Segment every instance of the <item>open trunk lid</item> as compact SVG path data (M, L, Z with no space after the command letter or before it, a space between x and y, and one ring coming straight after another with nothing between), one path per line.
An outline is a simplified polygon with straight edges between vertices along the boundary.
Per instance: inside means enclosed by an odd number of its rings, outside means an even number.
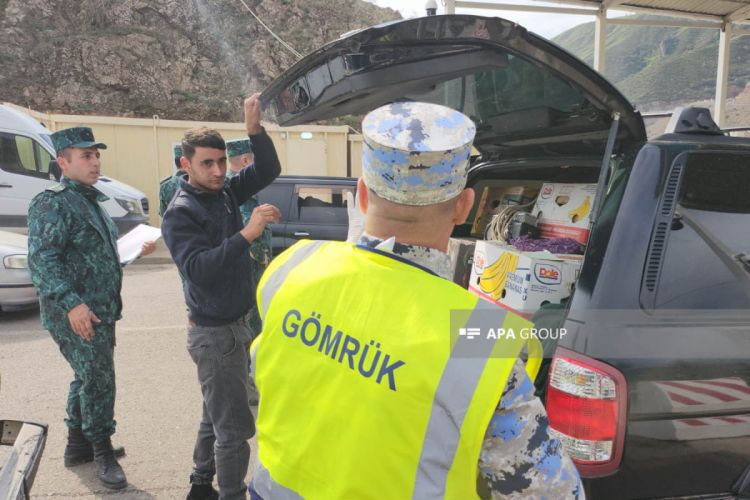
M280 76L262 93L261 100L271 107L281 125L292 125L353 114L360 115L388 102L416 100L446 105L469 115L477 125L476 147L484 157L537 156L567 154L601 154L605 148L613 116L619 113L621 121L617 144L645 141L646 135L641 116L619 91L589 66L554 44L505 19L466 15L448 15L398 21L361 30L326 45L303 58Z

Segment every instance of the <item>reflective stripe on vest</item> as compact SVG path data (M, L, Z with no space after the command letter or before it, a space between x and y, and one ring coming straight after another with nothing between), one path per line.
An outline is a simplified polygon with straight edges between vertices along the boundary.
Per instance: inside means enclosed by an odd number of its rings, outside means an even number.
M391 258L338 242L308 242L296 245L263 275L258 293L264 318L264 331L255 350L256 380L262 396L258 417L259 459L252 486L264 498L366 498L370 497L459 498L476 497L477 464L483 437L524 341L458 335L458 328L528 328L530 323L478 298L452 283ZM383 363L369 362L368 347L382 356ZM450 313L454 307L463 313Z
M469 339L460 336L443 371L433 401L430 418L422 448L414 490L413 498L437 498L444 495L448 470L439 465L445 461L445 455L454 456L457 448L459 435L451 430L461 428L464 416L463 409L469 407L491 351L491 345L484 349L486 356L478 358L462 356L462 352L468 347L468 343L482 342L486 340L481 338ZM491 325L482 324L481 311L488 311L495 313L499 310L495 305L480 299L465 326L478 327L483 326L485 331ZM470 384L455 388L455 380L460 379L459 371ZM442 442L438 437L448 435L453 438L448 443ZM447 409L442 406L447 404Z
M262 279L258 287L258 292L260 300L259 305L259 311L262 317L267 313L267 306L270 302L274 294L278 291L291 270L316 251L327 242L321 241L311 241L303 240L300 247L293 250L288 258L270 273L264 273L269 278L265 280Z
M289 489L279 484L272 479L268 470L263 465L259 458L257 459L256 464L252 478L252 488L265 500L299 500L303 498L300 495Z

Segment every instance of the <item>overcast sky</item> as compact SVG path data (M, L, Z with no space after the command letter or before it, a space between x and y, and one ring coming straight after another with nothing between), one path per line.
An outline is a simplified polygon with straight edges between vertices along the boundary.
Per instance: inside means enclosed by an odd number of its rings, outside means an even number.
M561 14L529 13L510 11L458 9L456 13L472 14L501 17L515 22L534 32L547 38L551 38L577 25L594 20L593 16L584 16ZM424 16L426 0L365 0L373 3L400 11L404 18ZM560 4L527 0L514 0L503 3L533 5L541 5L560 6ZM438 14L445 13L441 0L437 0L438 6Z

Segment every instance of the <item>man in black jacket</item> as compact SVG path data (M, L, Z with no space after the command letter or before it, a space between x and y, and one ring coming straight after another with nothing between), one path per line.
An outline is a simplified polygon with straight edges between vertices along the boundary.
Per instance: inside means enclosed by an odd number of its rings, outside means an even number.
M162 233L181 274L185 278L184 293L189 312L188 351L196 364L203 397L203 414L194 451L194 468L190 478L192 486L188 499L219 498L211 483L216 472L221 499L245 498L246 487L244 480L247 473L250 451L247 441L254 435L254 422L248 403L247 348L252 335L246 325L246 316L255 302L249 255L250 242L261 236L266 224L279 221L280 213L276 207L266 204L255 208L247 224L243 226L239 205L272 182L280 173L281 168L273 143L260 124L260 102L256 93L244 101L245 124L255 155L255 162L230 179L226 178L227 162L225 141L217 131L205 128L187 130L183 139L181 164L188 176L180 180L180 187L164 215Z

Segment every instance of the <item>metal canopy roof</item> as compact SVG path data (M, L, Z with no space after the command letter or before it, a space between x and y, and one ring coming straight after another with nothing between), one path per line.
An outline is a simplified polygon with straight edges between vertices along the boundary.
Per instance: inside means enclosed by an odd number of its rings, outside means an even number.
M651 12L655 14L695 17L725 22L740 22L750 20L750 0L587 0L565 1L559 3L600 8L621 10L646 13Z
M447 13L455 12L455 8L502 10L533 12L550 12L563 14L586 15L596 16L611 10L623 11L641 14L650 14L691 19L691 21L682 21L680 25L691 27L721 27L726 24L750 23L750 0L537 0L539 5L517 4L501 0L496 1L443 0ZM611 24L636 24L634 21L621 18L609 18ZM674 25L665 20L658 25ZM651 24L648 20L643 20L638 24ZM549 6L550 2L558 6Z
M455 13L456 8L497 10L506 11L539 12L593 16L595 20L594 68L603 74L605 63L607 25L636 25L671 26L693 28L714 28L719 30L720 35L717 72L714 117L721 127L726 126L726 112L731 40L734 32L738 35L750 35L749 31L739 28L750 21L750 0L540 0L538 5L507 3L503 1L442 0L448 14ZM610 10L624 11L640 14L650 14L684 19L647 19L631 16L609 18L608 14ZM549 6L550 1L558 6Z

